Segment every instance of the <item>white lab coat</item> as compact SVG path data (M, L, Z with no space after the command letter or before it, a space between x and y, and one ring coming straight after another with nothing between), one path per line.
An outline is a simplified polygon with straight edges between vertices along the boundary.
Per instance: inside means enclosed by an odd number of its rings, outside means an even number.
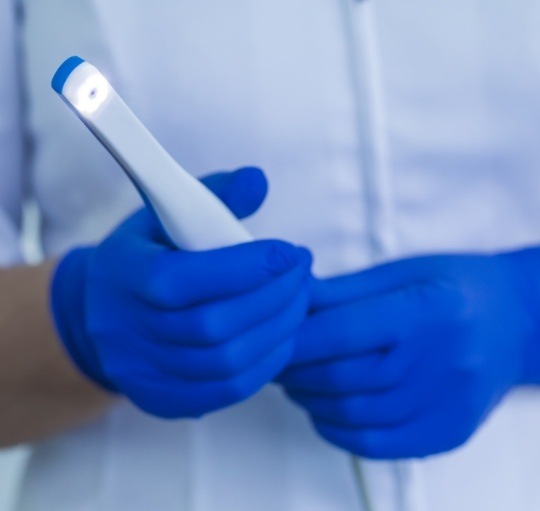
M2 263L19 261L17 242L21 198L25 193L37 200L42 214L42 239L45 255L59 255L78 243L97 241L140 203L130 184L106 153L51 91L48 83L58 63L75 53L99 66L169 152L197 175L247 164L262 165L270 178L270 196L264 207L247 225L258 237L281 237L313 248L316 271L323 276L360 268L381 260L420 252L506 249L540 242L540 4L526 0L364 0L242 0L231 2L220 0L22 0L25 13L16 20L23 62L18 74L14 61L13 16L2 12L0 103L0 227ZM271 386L247 402L196 421L159 422L124 403L93 423L35 445L17 507L19 511L147 510L230 511L325 511L362 509L348 455L318 439L302 411L292 406L277 388ZM540 509L540 392L522 388L507 399L466 446L450 454L401 463L369 462L364 465L366 484L376 511L499 511ZM22 118L17 101L16 75L25 85ZM22 158L23 133L32 150L32 158Z

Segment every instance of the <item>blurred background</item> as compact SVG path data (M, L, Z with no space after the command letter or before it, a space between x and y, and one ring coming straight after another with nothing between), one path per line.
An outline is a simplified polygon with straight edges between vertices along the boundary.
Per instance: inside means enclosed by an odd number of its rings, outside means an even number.
M18 448L0 450L0 511L12 511L14 504L14 500L24 465L28 455L28 449L24 447L16 447Z

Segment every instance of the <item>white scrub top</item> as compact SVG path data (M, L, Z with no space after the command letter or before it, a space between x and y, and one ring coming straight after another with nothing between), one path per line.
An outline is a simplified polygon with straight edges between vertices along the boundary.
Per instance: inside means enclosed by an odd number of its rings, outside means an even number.
M61 60L76 53L101 68L130 105L173 156L197 175L250 164L263 167L271 180L269 201L247 225L258 237L280 237L309 246L315 252L315 271L324 276L361 268L385 259L424 252L515 248L540 242L540 4L526 0L274 0L270 1L178 0L22 0L16 20L9 1L0 2L0 158L0 256L4 265L19 261L17 241L22 194L36 198L42 214L42 243L47 256L59 255L77 244L97 241L140 203L125 175L50 89L49 80ZM304 413L290 403L278 388L271 386L246 402L195 421L162 421L146 416L125 402L97 421L34 445L18 504L17 511L174 510L199 511L354 511L363 509L348 454L318 439ZM451 453L417 461L364 463L365 483L375 511L499 511L540 509L540 393L533 388L516 391L503 403L467 445ZM20 44L20 70L14 65L14 22ZM24 105L17 101L16 76L24 86Z

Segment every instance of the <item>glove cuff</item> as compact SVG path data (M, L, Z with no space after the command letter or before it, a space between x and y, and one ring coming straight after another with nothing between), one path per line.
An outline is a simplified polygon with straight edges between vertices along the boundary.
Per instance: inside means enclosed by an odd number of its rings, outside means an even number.
M511 263L517 275L517 283L520 287L519 291L522 297L524 306L527 310L527 315L531 318L530 333L525 341L523 356L523 362L521 378L518 384L523 385L536 385L540 384L540 248L532 248L510 253L504 255Z
M108 381L103 372L93 343L86 331L85 303L87 266L94 249L90 247L73 249L58 264L53 275L50 290L50 300L52 316L60 339L68 355L83 374L110 392L117 392L114 386Z

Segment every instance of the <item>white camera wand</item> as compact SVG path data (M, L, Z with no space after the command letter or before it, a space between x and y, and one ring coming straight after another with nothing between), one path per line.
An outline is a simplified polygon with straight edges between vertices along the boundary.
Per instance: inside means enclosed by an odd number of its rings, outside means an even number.
M59 67L52 80L52 87L64 100L117 161L135 185L148 206L154 210L169 238L178 248L189 250L208 250L250 241L254 239L226 206L202 184L179 165L157 141L124 102L102 74L94 66L75 56L69 58Z

